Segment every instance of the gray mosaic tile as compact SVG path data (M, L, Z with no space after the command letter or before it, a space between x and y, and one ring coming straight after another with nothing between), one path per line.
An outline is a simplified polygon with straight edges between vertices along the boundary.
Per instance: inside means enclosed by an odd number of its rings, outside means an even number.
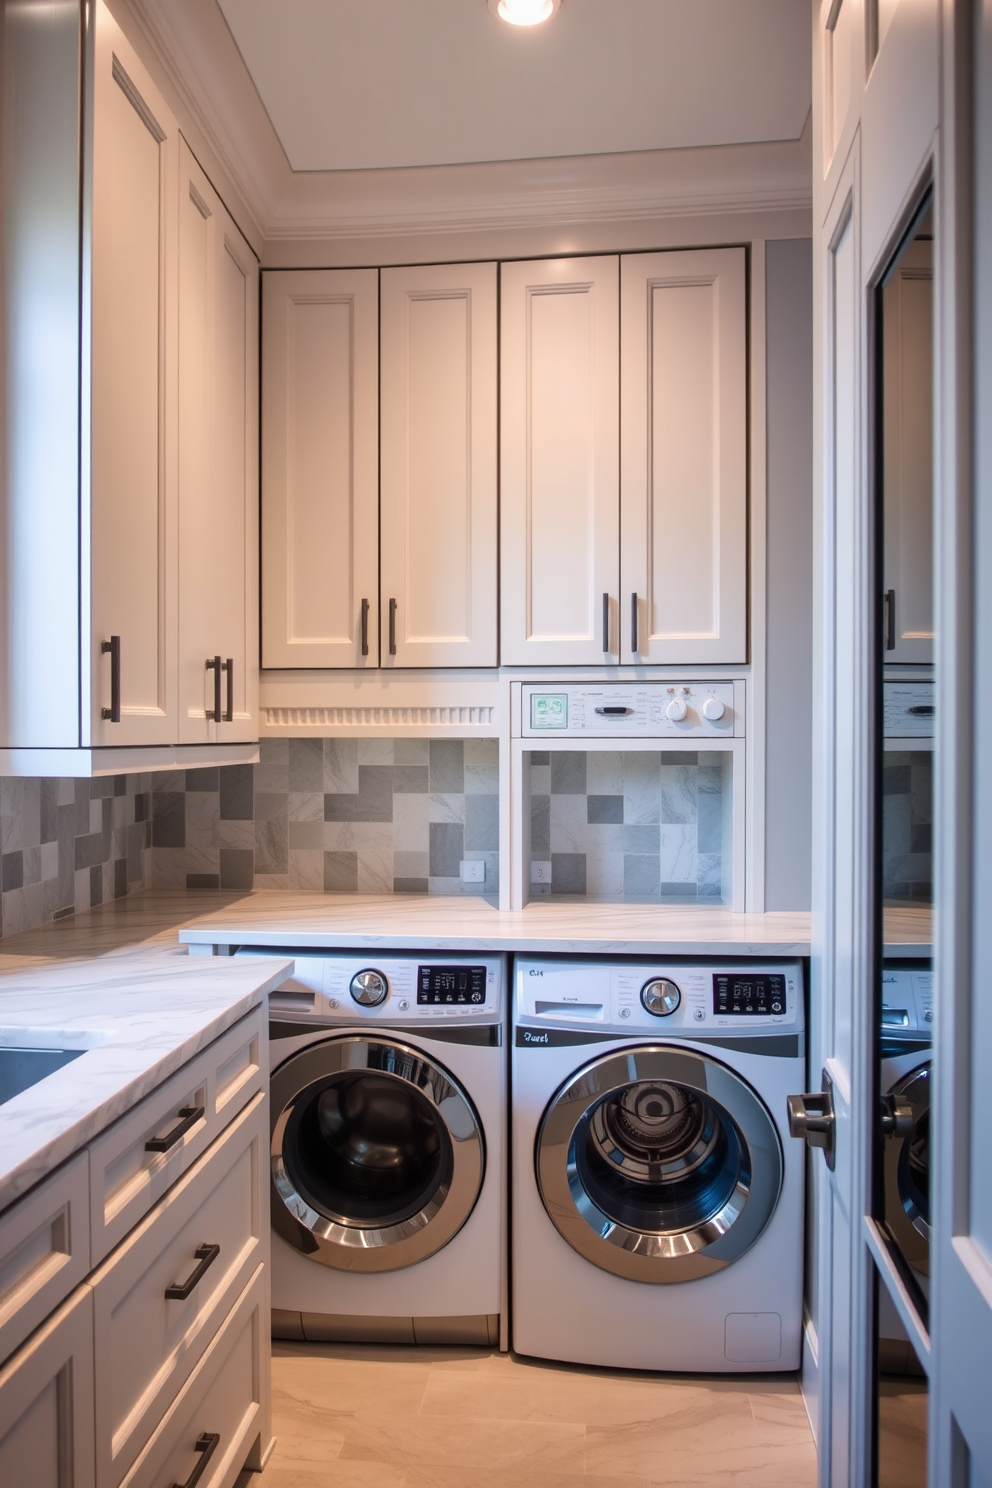
M663 882L686 882L695 885L697 873L697 842L695 825L662 824L660 830L660 874Z
M219 766L196 769L188 769L185 773L185 789L187 793L216 792L220 791L219 774Z
M664 899L694 899L698 897L697 887L695 881L682 882L678 881L662 881L660 885L660 896Z
M591 824L622 823L624 803L622 794L618 795L587 795L587 821Z
M289 848L291 852L295 849L314 850L323 850L324 828L323 821L304 820L300 821L291 819L288 824L288 836Z
M689 823L695 821L697 813L697 786L695 766L675 766L667 763L667 757L663 757L659 772L661 788L661 819L663 823Z
M182 848L185 844L185 795L179 792L169 791L155 791L153 799L152 832L152 842L154 848Z
M464 830L461 824L446 822L430 822L429 827L429 855L430 877L459 878L460 862L464 854Z
M289 764L290 742L296 743L287 738L262 740L259 749L259 760L255 767L255 791L267 794L289 792Z
M410 878L400 877L394 877L393 884L393 893L429 894L430 884L427 877Z
M499 850L499 825L498 796L487 795L466 795L465 800L465 817L464 850L485 851Z
M429 739L413 738L411 739L395 739L394 744L394 762L397 766L402 765L429 765Z
M464 792L464 752L462 740L429 740L429 789L431 794L458 794Z
M324 793L341 794L357 794L359 789L358 768L358 739L324 739L323 744L324 765L323 788Z
M394 875L406 879L421 879L426 880L429 876L429 851L396 851L394 855Z
M220 888L220 877L219 872L215 874L199 873L187 873L186 880L186 889L191 890L216 890Z
M324 856L322 847L314 849L295 849L291 847L289 855L289 872L290 884L294 889L319 892L323 890L323 874Z
M635 855L627 854L624 859L623 894L628 897L656 897L660 890L660 857L656 855Z
M346 852L324 851L323 887L326 892L357 892L358 884L358 856L356 852Z
M285 816L278 816L268 819L255 819L255 874L282 874L288 872L288 823Z
M550 751L544 750L532 750L530 756L532 766L550 766Z
M722 795L707 792L698 796L697 839L699 853L713 854L722 852L723 834L723 810Z
M439 822L460 823L464 822L466 797L460 793L450 793L446 794L431 794L428 798L428 819L432 822Z
M659 853L660 833L658 825L643 825L624 825L621 843L623 853L635 855Z
M584 752L571 753L557 751L551 754L551 775L550 790L552 795L576 794L586 795L586 756Z
M357 740L358 750L358 763L360 767L364 765L375 766L391 766L394 762L394 740L381 738L365 738Z
M41 844L23 848L23 880L25 885L33 884L41 881L42 876L41 867Z
M393 766L393 793L410 794L428 794L429 768L425 765L418 765L405 764Z
M359 765L358 770L358 792L354 794L324 793L324 821L346 821L387 822L393 819L393 767L389 765Z
M5 893L22 887L24 882L23 865L23 849L5 852L0 857L0 871L2 871L2 886Z
M219 855L220 861L220 889L232 891L248 891L252 889L254 877L254 853L250 850L227 848L221 848Z
M58 781L54 779L42 779L40 783L39 822L40 831L39 836L40 844L47 844L57 840L58 832Z
M220 819L227 820L252 821L254 817L254 765L233 765L220 768Z
M586 857L581 854L552 853L552 891L556 894L586 895Z
M540 860L546 860L550 857L551 841L550 795L532 796L531 845L532 856Z

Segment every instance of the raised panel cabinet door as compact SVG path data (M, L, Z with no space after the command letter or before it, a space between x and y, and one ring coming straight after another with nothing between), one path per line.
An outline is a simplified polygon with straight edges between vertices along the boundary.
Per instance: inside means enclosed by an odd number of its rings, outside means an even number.
M91 339L91 454L88 491L84 480L83 531L92 530L87 594L81 612L92 616L92 634L83 641L84 672L91 672L92 722L91 743L110 745L174 743L177 739L175 477L176 219L178 132L164 102L102 2L94 10L92 77L91 219L84 240L84 325Z
M884 370L882 481L884 494L884 520L885 662L927 664L933 661L933 280L932 241L922 238L907 250L883 291L884 300L882 357Z
M742 663L747 660L747 407L746 260L743 248L624 256L621 263L621 565L623 661L670 664Z
M50 1318L0 1370L0 1483L12 1488L95 1488L93 1317L92 1291L84 1285Z
M381 276L381 663L385 667L494 666L497 662L497 269L493 263L384 269Z
M262 665L271 668L360 668L378 666L379 459L378 448L378 270L314 270L264 273L262 299Z
M503 264L501 275L501 661L509 665L600 664L619 660L619 263L615 256Z
M179 742L249 741L257 737L257 529L258 265L253 254L184 141L180 140L179 230Z

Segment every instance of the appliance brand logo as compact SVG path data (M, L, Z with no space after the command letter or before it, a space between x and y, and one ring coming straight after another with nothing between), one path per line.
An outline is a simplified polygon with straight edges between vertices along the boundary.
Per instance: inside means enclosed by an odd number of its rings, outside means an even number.
M541 1045L548 1045L550 1042L550 1037L548 1032L539 1033L523 1030L523 1037L524 1043L530 1045L536 1044Z
M528 975L532 977L543 977L544 971L540 969L529 969Z

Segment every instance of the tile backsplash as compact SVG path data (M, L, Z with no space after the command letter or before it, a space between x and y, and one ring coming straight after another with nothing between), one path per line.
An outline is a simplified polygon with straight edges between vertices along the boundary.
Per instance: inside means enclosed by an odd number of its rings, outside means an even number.
M931 751L887 751L884 756L882 782L883 898L893 900L904 900L929 903L932 899L932 773L933 755Z
M495 894L499 885L498 748L497 740L355 739L300 738L262 741L259 764L162 773L153 777L152 883L159 887L246 891L255 888L371 893ZM467 860L485 864L483 883L462 883L459 864Z
M724 895L723 827L724 823L723 756L696 752L537 752L531 752L532 829L531 862L551 862L551 884L531 883L531 892L633 899L721 899Z

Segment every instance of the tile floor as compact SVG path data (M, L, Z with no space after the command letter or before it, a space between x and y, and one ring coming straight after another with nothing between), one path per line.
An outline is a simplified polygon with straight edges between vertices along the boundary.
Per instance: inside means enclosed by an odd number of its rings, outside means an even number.
M736 1377L656 1376L562 1366L480 1351L275 1343L273 1347L274 1423L277 1445L264 1474L249 1481L264 1488L567 1488L728 1488L815 1488L815 1449L794 1375Z

